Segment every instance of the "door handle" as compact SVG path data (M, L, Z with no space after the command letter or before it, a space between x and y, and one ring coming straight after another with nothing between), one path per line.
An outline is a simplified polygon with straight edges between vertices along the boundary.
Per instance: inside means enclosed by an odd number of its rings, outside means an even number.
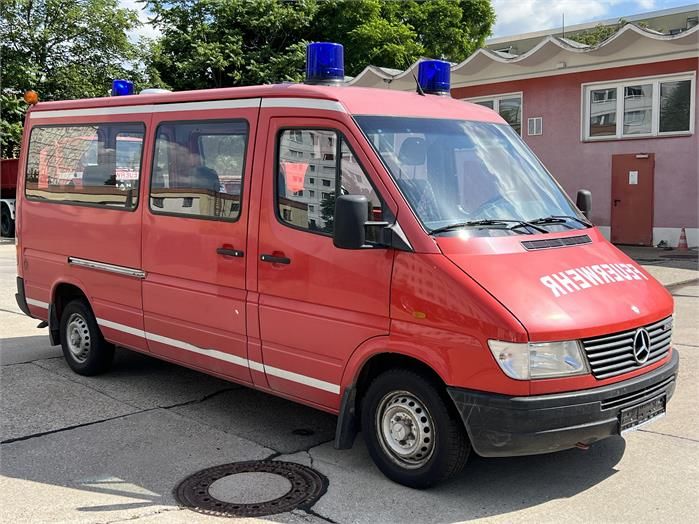
M216 253L220 255L226 256L239 257L244 257L244 252L240 250L236 250L234 249L220 247L216 249Z
M276 256L267 254L263 254L259 257L261 261L275 264L285 264L287 265L291 263L291 261L288 257Z
M614 202L613 203L615 207L622 201L619 199L614 199Z

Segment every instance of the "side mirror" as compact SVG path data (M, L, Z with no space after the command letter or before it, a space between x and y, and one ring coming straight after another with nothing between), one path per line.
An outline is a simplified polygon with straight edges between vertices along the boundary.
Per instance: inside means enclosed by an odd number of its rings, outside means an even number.
M365 245L366 237L365 225L367 221L369 205L368 197L362 195L341 195L337 197L335 204L334 225L333 244L337 247L343 249L360 249Z
M591 210L591 192L588 190L580 189L577 193L576 201L576 205L586 218L589 218L589 214Z

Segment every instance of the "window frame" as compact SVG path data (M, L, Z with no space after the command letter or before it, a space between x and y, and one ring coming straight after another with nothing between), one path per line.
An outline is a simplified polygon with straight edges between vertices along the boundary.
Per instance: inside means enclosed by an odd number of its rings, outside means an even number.
M148 136L149 127L145 121L112 122L106 121L100 122L75 122L68 124L36 124L31 127L24 165L24 170L22 183L24 187L23 195L24 199L29 201L63 205L67 205L100 209L106 209L115 211L134 212L138 210L141 202L141 183L144 173L144 166L145 148ZM98 127L103 125L141 125L143 129L143 133L138 183L136 188L138 197L135 206L130 207L122 206L108 206L100 204L94 204L87 202L64 201L58 200L51 200L34 197L27 194L27 186L26 179L28 171L28 165L30 157L31 140L35 129L51 128L86 127L93 126Z
M588 142L616 140L630 140L642 138L658 138L678 136L691 136L695 133L696 89L696 71L689 71L685 72L621 79L614 81L604 81L581 83L581 142ZM660 88L662 83L689 80L690 82L690 109L689 130L660 132ZM634 134L624 134L624 114L625 88L649 83L652 87L651 112L651 129L650 133ZM591 92L604 89L616 89L615 123L616 129L615 134L600 136L590 136L590 126Z
M149 212L153 215L186 218L234 223L239 221L243 215L243 210L245 187L245 179L247 164L247 158L250 141L250 131L251 127L247 118L241 117L234 118L200 119L189 120L185 119L171 120L163 120L159 122L153 131L152 155L149 175L148 192L147 196ZM157 138L160 127L164 125L183 124L191 124L226 123L244 123L246 128L245 135L245 144L243 154L243 160L241 174L240 197L240 211L236 218L218 217L206 215L198 215L165 211L158 211L153 209L151 198L164 198L162 197L152 197L152 184L154 179L153 174L156 162L157 147L158 143ZM229 136L222 133L220 135Z
M393 213L387 205L385 199L378 190L374 182L357 155L355 150L343 132L336 128L317 126L285 126L278 129L275 139L273 198L274 215L279 223L286 227L303 232L322 236L333 239L334 234L299 226L287 221L282 218L279 203L280 152L281 138L284 132L297 130L306 131L327 131L335 133L337 137L335 159L335 193L336 199L341 189L341 153L343 140L357 161L357 163L380 201L383 211L390 213L393 217ZM388 248L388 245L367 242L367 246L374 248Z
M525 119L524 108L524 100L523 91L516 91L518 92L513 92L498 94L475 97L462 99L464 101L472 103L476 103L488 101L493 101L493 111L500 115L499 111L500 101L504 99L519 97L520 101L520 130L518 134L522 137L524 137L524 131L523 133Z

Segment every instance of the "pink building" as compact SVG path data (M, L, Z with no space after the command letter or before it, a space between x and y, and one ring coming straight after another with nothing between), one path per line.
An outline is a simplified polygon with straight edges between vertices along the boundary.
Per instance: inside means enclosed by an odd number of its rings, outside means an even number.
M623 244L656 245L662 240L676 247L682 227L686 228L689 246L699 244L699 140L695 131L697 118L697 72L699 64L699 26L668 34L627 25L612 37L593 47L553 35L543 36L537 44L519 55L507 50L480 49L465 61L452 67L452 96L489 107L497 111L516 129L571 196L580 188L592 190L593 200L591 218L612 241ZM356 85L405 90L415 89L411 70L402 72L369 66L351 82Z

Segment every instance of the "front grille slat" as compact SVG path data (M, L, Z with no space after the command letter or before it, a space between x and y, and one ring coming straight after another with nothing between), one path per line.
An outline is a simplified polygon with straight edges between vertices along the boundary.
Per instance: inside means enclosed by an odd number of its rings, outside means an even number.
M622 346L631 346L633 339L631 338L624 338L619 340L603 344L588 347L588 352L598 351L598 350L610 348L614 348Z
M644 367L660 360L666 356L671 346L672 328L672 318L669 317L643 327L648 331L650 343L648 360L642 364L637 363L634 356L633 343L637 328L621 332L603 335L582 341L593 376L598 379L603 379L626 373Z

